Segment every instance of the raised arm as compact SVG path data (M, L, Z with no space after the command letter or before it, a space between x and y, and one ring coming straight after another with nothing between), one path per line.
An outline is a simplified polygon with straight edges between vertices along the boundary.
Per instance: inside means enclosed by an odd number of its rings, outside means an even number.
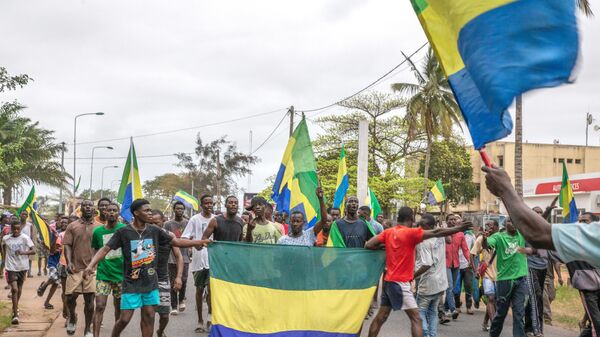
M481 169L486 173L486 186L491 193L501 198L513 222L527 241L536 248L540 248L554 250L555 248L552 239L552 232L551 225L547 223L545 219L541 217L527 206L518 195L512 185L508 174L502 169L495 166L490 168L486 166Z
M319 186L316 190L316 194L319 200L320 210L320 221L317 222L313 228L315 236L316 234L317 236L322 229L323 225L327 220L327 215L328 217L326 206L324 201L324 197L322 188Z
M468 222L464 222L461 226L457 226L450 228L436 228L432 230L425 230L423 233L423 241L431 238L438 237L443 237L452 235L456 233L464 231L472 227L472 223ZM465 249L466 247L466 241L465 243ZM466 251L468 252L468 248Z

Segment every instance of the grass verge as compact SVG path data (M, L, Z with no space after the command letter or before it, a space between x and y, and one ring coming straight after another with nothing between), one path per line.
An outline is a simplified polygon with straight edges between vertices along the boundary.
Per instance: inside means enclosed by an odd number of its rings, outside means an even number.
M560 286L556 288L556 297L552 305L553 324L555 325L574 330L579 330L578 323L584 315L584 311L579 293L577 290L567 286Z
M0 331L2 331L11 325L12 315L11 309L11 305L7 304L7 302L0 302Z

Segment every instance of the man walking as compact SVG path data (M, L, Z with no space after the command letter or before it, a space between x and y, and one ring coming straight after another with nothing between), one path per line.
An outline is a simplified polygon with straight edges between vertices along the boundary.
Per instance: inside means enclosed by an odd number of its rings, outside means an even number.
M93 335L91 329L92 320L94 312L94 301L96 286L94 278L84 278L83 272L94 256L92 245L93 229L102 225L94 221L94 206L91 200L83 200L80 207L81 211L81 218L69 224L64 236L63 242L68 274L66 282L65 293L67 300L69 315L68 323L66 329L68 335L73 335L76 330L77 319L76 312L77 299L81 293L84 298L84 306L85 326L84 331L85 337L90 337Z
M465 294L465 305L467 314L472 315L474 314L472 307L473 303L473 267L470 258L470 252L475 242L475 237L472 230L468 230L463 233L468 252L466 255L463 251L459 252L459 269L457 277L457 280L454 280L454 289L455 305L459 313L462 305L461 298L461 294L463 287ZM460 223L461 219L459 216L456 216L456 222Z
M527 266L527 258L520 252L525 246L525 239L515 227L510 218L506 218L505 223L506 231L493 234L490 236L484 235L483 243L483 247L494 249L496 253L497 279L496 286L496 296L497 310L491 324L490 333L490 337L499 337L502 331L504 322L508 312L510 306L513 314L513 329L512 333L513 337L522 337L525 335L524 324L524 316L525 302L528 295L527 283L526 278L528 273Z
M107 216L106 211L108 206L112 203L110 199L109 199L105 197L100 199L97 203L97 214L94 219L97 223L104 224L108 223L107 222Z
M208 322L210 322L211 308L209 280L209 268L208 253L207 249L192 249L192 259L189 267L193 275L195 290L195 298L197 314L197 326L194 332L199 333L207 332L204 326L202 299L206 288L206 299L208 310ZM187 239L201 239L210 221L214 218L213 211L213 198L208 195L204 195L200 198L201 212L193 216L189 221L181 237ZM212 236L206 238L212 240Z
M415 266L416 271L414 276L417 292L416 299L423 327L423 335L430 337L437 337L438 317L438 306L441 296L447 288L447 277L445 263L445 239L437 237L425 240L417 246L417 252ZM420 227L424 230L433 230L435 227L435 220L431 215L425 214L419 223Z
M381 244L385 245L386 255L386 271L381 299L381 306L369 329L368 337L376 337L392 310L404 310L411 321L411 333L413 337L423 336L423 328L417 304L413 295L410 283L414 279L415 256L416 246L423 241L431 238L447 236L468 229L471 224L464 224L453 228L426 230L419 228L409 228L402 226L396 226L389 229L372 238L366 243L365 248L370 249L380 249ZM432 227L435 219L430 215L424 215L421 221Z
M446 312L442 320L447 321L447 316L452 316L452 319L457 319L459 315L459 311L457 309L454 294L454 288L459 275L460 265L460 260L459 256L461 253L468 263L470 260L470 254L463 232L458 232L446 239L446 263L447 271L448 287L446 291L446 295L444 308ZM448 228L454 228L460 223L461 218L454 214L449 214L446 219Z
M499 226L497 220L491 220L486 223L484 234L478 237L471 251L472 257L476 256L481 254L481 259L478 271L478 275L482 280L483 292L487 299L486 310L482 325L482 331L489 331L489 321L494 318L496 311L496 286L495 286L497 274L496 270L496 254L494 250L490 249L484 249L483 244L484 236L490 236L498 232Z
M115 323L118 319L120 314L120 305L122 289L123 273L123 256L121 248L110 252L99 263L96 272L96 290L95 309L93 321L94 323L94 337L99 337L104 313L108 300L108 296L112 294L113 300ZM119 212L119 205L115 203L110 203L104 210L106 224L96 227L93 232L92 237L92 248L97 251L104 247L117 230L126 226L125 224L118 222Z
M203 246L208 244L209 240L184 240L171 237L166 231L152 224L154 220L152 210L148 201L144 199L137 199L131 204L130 209L133 215L133 223L116 231L106 245L97 252L85 270L85 276L92 274L96 266L110 251L121 248L124 260L123 269L124 274L123 289L121 300L121 313L113 328L111 336L118 337L129 323L136 309L141 309L141 337L149 337L153 335L155 308L159 303L158 279L157 270L157 246L165 244L170 244L177 247L186 247Z
M183 270L181 276L181 289L177 290L173 288L170 293L171 301L171 314L176 315L180 312L185 311L186 307L184 300L186 291L186 287L190 262L190 256L187 248L179 249L183 259ZM175 201L173 204L174 219L164 223L164 229L174 234L176 238L181 238L188 224L188 220L184 218L185 206L181 201ZM170 252L168 262L169 283L173 284L177 275L177 263L174 254Z

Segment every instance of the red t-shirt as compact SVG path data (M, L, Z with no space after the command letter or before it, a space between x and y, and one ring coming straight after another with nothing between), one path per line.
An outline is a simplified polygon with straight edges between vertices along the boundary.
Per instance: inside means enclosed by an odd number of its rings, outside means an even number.
M423 228L410 228L402 226L395 226L384 231L377 236L379 241L385 245L386 253L386 267L387 271L385 277L385 281L394 282L408 282L412 281L414 277L414 273L416 246L423 240Z

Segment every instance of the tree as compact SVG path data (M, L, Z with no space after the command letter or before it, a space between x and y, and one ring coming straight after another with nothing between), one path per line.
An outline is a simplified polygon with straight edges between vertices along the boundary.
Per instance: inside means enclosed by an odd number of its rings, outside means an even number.
M250 167L259 161L258 157L242 153L237 150L236 144L230 141L224 136L208 143L204 143L198 134L196 142L195 157L182 153L175 154L179 161L178 166L186 170L185 174L190 182L194 182L195 191L200 190L204 193L217 196L216 205L220 207L220 196L227 194L232 194L237 192L237 186L234 178L248 175L252 172Z
M469 154L466 149L465 144L460 140L447 139L447 140L432 143L430 163L430 174L432 181L441 179L446 193L448 203L454 206L461 204L467 204L478 196L478 189L475 183L472 182L472 167ZM423 173L426 165L425 160L421 160L418 172Z
M8 205L12 202L12 190L24 183L33 184L45 184L56 187L66 187L70 176L64 172L60 164L55 159L62 149L62 145L55 142L54 132L40 127L38 123L18 115L25 107L13 101L12 103L3 103L0 107L0 148L0 185L3 189L3 202Z
M428 182L431 152L432 144L439 135L447 139L452 135L453 125L460 125L461 114L443 70L430 47L422 65L422 71L418 70L414 63L408 59L417 84L411 83L398 83L392 84L392 89L407 99L405 121L408 126L409 131L423 130L426 136L427 144L423 175L425 179L424 186L424 197L428 192Z

